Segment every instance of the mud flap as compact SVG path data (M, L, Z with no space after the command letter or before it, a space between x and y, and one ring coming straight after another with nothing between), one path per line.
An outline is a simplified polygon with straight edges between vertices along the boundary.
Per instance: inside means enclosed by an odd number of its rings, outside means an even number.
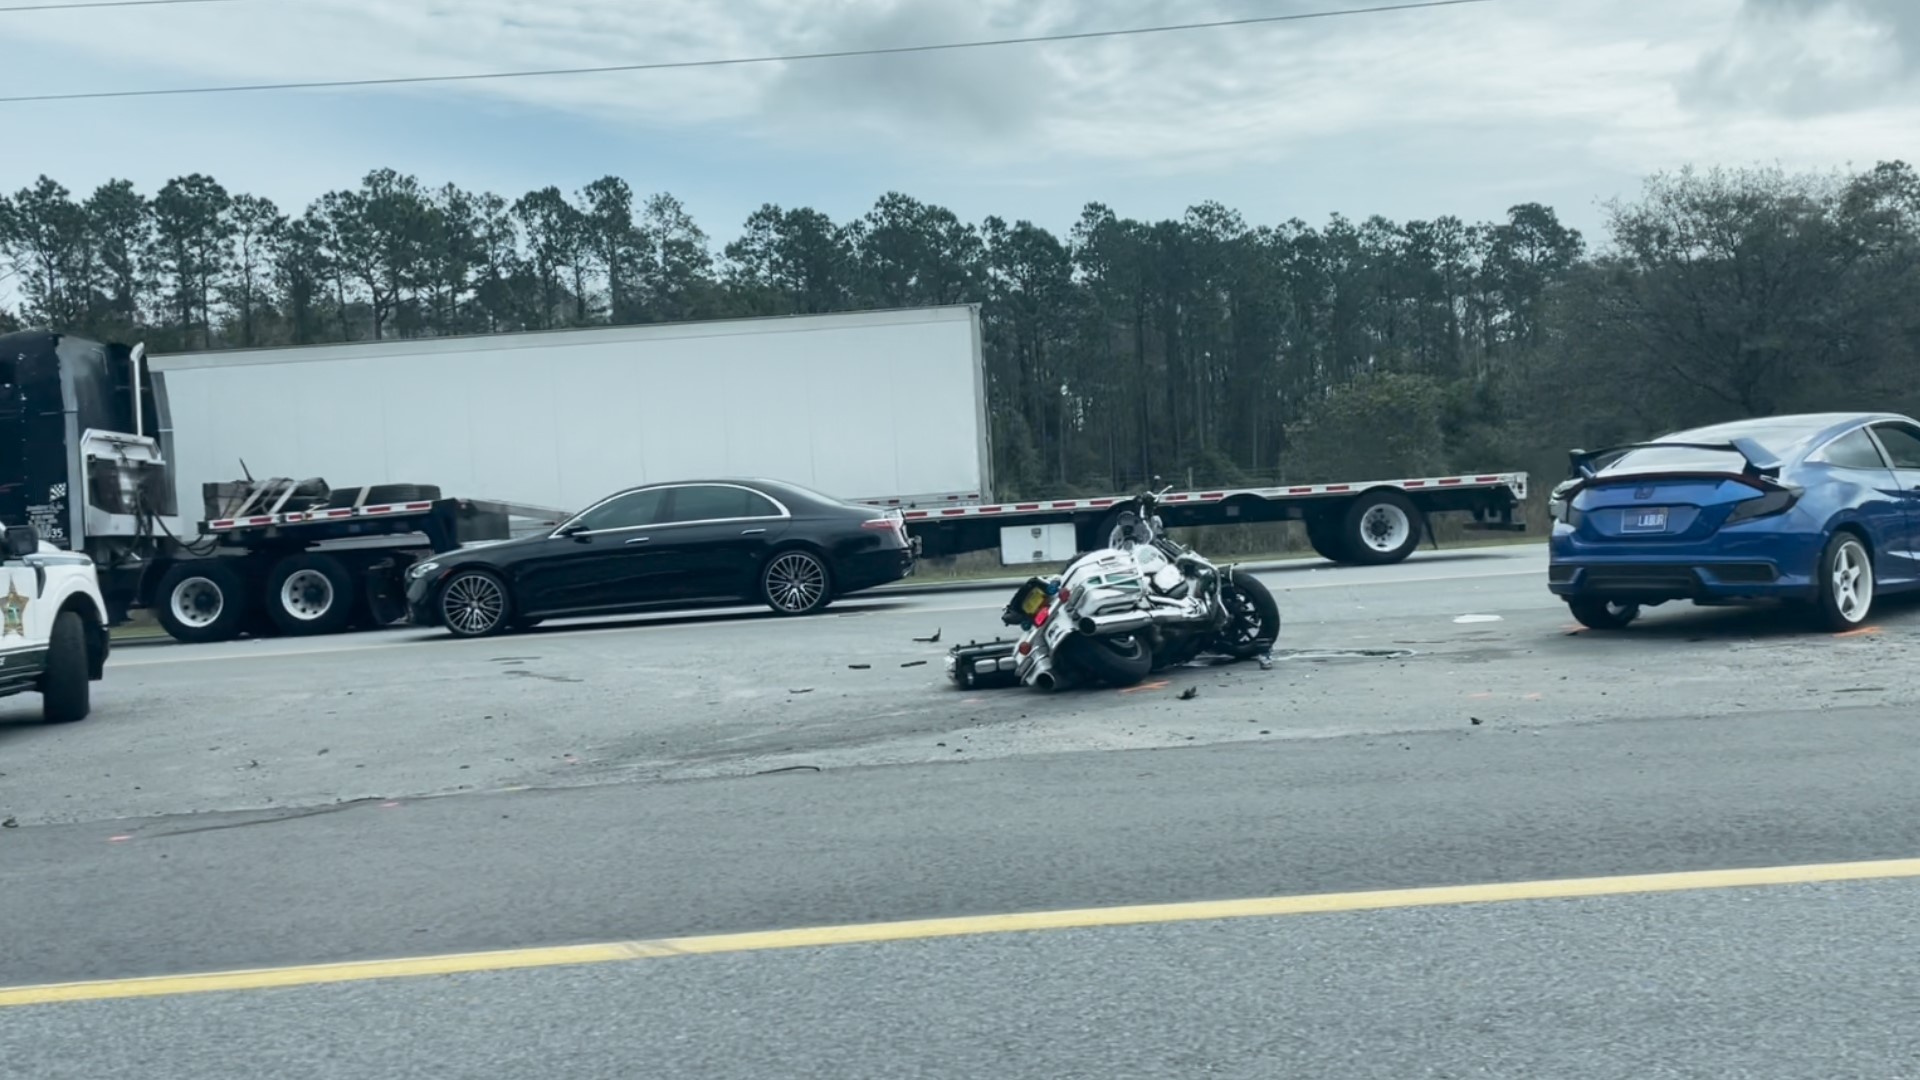
M1010 687L1019 685L1015 654L1017 640L998 639L990 642L970 642L950 648L946 664L947 677L960 689L965 690Z

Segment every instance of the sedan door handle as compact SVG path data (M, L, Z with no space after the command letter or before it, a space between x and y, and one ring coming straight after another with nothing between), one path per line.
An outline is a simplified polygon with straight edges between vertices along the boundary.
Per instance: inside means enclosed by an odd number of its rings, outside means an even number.
M766 532L766 528L750 528L742 531L741 536L751 535L762 534Z
M648 537L637 537L624 540L624 544L632 544L648 542L651 539Z

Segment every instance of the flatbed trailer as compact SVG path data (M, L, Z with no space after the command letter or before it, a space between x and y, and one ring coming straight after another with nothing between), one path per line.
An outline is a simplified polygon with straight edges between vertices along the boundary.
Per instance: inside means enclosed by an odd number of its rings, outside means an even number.
M1160 512L1168 527L1183 528L1301 521L1314 548L1323 557L1341 564L1379 565L1404 561L1424 539L1433 542L1433 517L1448 513L1467 514L1466 528L1523 533L1528 474L1507 472L1355 482L1191 491L1163 496ZM1103 546L1130 495L1086 498L900 508L909 533L919 539L924 556L948 556L998 548L1007 563L1061 561L1075 552Z
M178 640L196 642L227 640L245 633L313 634L389 625L406 619L405 572L419 558L478 542L509 539L516 519L534 518L535 528L557 525L557 512L481 500L445 497L431 485L386 484L336 490L317 480L274 479L208 486L207 505L222 507L223 515L198 522L197 539L160 546L136 568L134 605L152 608L161 627Z

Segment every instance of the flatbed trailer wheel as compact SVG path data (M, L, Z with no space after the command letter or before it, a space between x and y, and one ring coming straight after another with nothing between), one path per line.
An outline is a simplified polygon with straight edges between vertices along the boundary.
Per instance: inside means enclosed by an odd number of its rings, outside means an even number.
M1349 545L1344 542L1341 516L1316 514L1305 518L1303 522L1310 545L1317 554L1331 562L1342 564L1352 562Z
M263 600L274 623L284 634L307 635L335 633L345 629L351 621L359 590L355 575L339 560L327 554L300 552L283 557L268 574Z
M171 637L186 643L206 643L233 640L247 628L249 609L245 577L228 559L210 558L177 563L162 576L156 588L152 604L157 621Z
M1346 509L1341 537L1350 561L1365 565L1382 565L1403 561L1418 547L1424 527L1423 517L1418 509L1405 494L1395 489L1381 489L1362 494Z

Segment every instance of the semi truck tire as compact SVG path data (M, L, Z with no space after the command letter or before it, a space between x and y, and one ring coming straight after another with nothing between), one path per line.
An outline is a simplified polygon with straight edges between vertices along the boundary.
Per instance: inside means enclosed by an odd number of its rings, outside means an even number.
M155 590L153 604L157 621L172 638L187 643L205 643L233 640L246 628L248 609L244 577L227 559L210 558L177 563L162 576Z
M1304 519L1303 524L1312 549L1322 557L1337 564L1343 564L1352 561L1348 546L1343 542L1342 523L1340 515L1313 515Z
M360 569L357 603L350 626L371 629L381 629L405 622L409 614L405 593L404 571L389 559Z
M50 724L72 723L83 719L90 713L90 662L85 625L76 612L64 611L57 616L50 639L46 670L41 677L43 720Z
M1340 536L1350 561L1364 565L1382 565L1404 561L1418 546L1424 525L1420 511L1404 493L1390 488L1368 492L1355 499L1346 511Z
M308 635L336 633L346 629L352 617L358 591L356 577L341 561L329 555L309 552L301 552L283 557L269 573L263 598L266 611L281 632L288 635Z

